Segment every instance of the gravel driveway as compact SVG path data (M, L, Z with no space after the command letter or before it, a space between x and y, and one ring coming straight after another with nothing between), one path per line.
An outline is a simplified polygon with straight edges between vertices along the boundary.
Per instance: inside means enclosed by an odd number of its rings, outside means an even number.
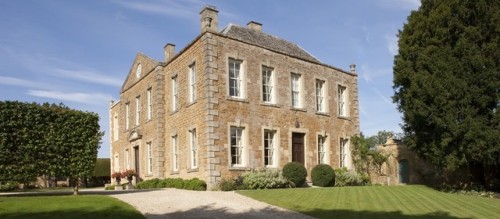
M251 199L233 192L205 191L193 191L173 189L158 190L110 195L130 204L143 213L146 217L151 219L164 218L284 218L312 218L312 217Z

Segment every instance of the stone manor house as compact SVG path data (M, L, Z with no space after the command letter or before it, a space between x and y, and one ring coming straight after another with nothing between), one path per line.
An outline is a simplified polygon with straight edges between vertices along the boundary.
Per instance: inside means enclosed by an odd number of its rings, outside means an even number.
M328 164L335 168L344 167L353 168L350 153L350 137L359 133L358 91L357 78L354 65L347 71L323 63L295 44L263 32L261 23L250 21L246 27L230 24L219 31L217 10L212 6L206 6L200 13L201 33L177 53L173 44L168 44L164 47L165 61L156 61L138 52L120 92L120 100L110 104L111 172L133 169L137 172L140 180L179 177L204 179L212 189L220 178L231 178L251 169L270 168L280 169L288 162L295 161L303 163L310 174L311 168L320 163Z

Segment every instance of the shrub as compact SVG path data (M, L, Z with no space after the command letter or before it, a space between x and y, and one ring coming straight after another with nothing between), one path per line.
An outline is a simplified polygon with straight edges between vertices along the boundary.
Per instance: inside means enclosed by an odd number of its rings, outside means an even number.
M114 190L115 189L115 185L108 185L110 186L106 186L105 189L106 190Z
M312 169L311 174L312 181L313 185L323 187L330 187L335 185L335 172L332 167L326 164L318 164Z
M255 170L242 174L244 186L250 189L265 189L280 188L291 187L293 186L290 181L283 176L279 171L275 170L265 169L260 170Z
M307 175L307 171L302 163L296 162L291 162L286 164L283 168L283 176L289 180L289 181L293 182L295 187L299 187L303 185L305 183Z
M221 191L232 191L237 189L235 180L231 179L223 178L217 183L217 189Z
M172 178L160 179L156 178L154 179L148 180L137 183L136 188L139 189L163 188L173 188L191 190L204 191L207 187L206 182L197 178L186 180L179 178Z
M347 170L344 166L344 168L336 169L335 172L335 186L339 187L348 186L357 186L368 185L370 184L370 180L368 176L364 176L355 172Z
M15 190L18 188L19 188L19 183L15 182L0 182L0 192L14 191Z

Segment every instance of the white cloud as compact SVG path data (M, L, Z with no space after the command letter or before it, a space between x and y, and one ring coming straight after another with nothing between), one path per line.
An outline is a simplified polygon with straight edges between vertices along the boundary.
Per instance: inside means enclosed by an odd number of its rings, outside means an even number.
M379 97L380 98L386 103L392 105L394 104L391 99L387 97L383 94L382 93L380 90L374 87L372 87L372 89Z
M398 53L399 48L398 45L398 37L394 35L386 35L385 37L387 44L388 51L393 55L399 54Z
M123 81L120 79L107 76L105 74L101 74L83 70L66 70L58 68L56 68L53 72L55 73L50 73L50 74L55 76L60 77L89 82L100 84L109 85L117 87L121 87Z
M13 86L25 87L32 88L45 88L48 86L42 83L31 81L13 77L10 77L0 76L0 84L8 85Z
M110 95L99 93L78 93L80 92L73 93L61 92L57 91L39 90L29 90L27 94L33 96L54 99L68 101L88 104L95 105L104 105L108 103L113 97Z

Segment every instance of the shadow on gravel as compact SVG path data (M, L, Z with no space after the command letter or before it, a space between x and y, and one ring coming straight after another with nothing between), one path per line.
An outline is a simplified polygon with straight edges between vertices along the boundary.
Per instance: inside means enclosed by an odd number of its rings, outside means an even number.
M42 192L22 192L6 193L0 194L1 197L20 197L41 196L62 196L73 195L73 191L46 191ZM78 195L116 195L120 194L141 193L155 191L157 190L102 190L80 190Z
M428 214L416 215L406 215L399 211L389 212L359 211L335 210L317 210L306 212L304 212L311 216L289 212L280 211L269 207L262 210L252 210L238 213L230 212L225 208L213 208L209 205L205 205L185 211L180 211L164 214L145 214L145 217L149 219L172 218L172 219L181 218L248 218L252 219L263 218L284 218L331 218L354 219L424 219L457 219L460 217L455 217L446 212L436 212Z
M255 210L251 210L243 212L231 212L226 208L215 208L210 205L205 205L196 208L190 209L186 211L177 211L172 213L162 214L145 214L144 216L149 219L154 219L167 218L171 219L182 218L202 218L207 219L214 218L240 218L259 219L263 218L284 219L294 218L297 219L309 219L313 218L309 216L287 211L282 211L271 207L267 207L263 209Z

